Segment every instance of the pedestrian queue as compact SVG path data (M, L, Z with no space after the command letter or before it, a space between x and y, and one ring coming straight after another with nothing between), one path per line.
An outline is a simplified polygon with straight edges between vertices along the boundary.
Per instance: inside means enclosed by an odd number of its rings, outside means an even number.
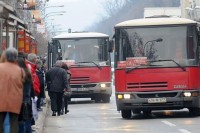
M39 127L34 123L38 118L38 108L42 108L39 103L41 102L36 99L45 98L44 87L44 72L41 72L42 70L40 66L41 61L37 59L36 55L32 53L27 55L23 52L19 52L14 48L12 47L7 49L0 54L0 93L0 133L31 133Z

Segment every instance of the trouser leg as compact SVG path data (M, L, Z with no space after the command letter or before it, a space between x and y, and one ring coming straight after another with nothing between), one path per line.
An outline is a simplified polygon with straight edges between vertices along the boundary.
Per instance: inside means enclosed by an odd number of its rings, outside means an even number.
M10 133L16 133L17 130L18 132L18 125L19 127L18 120L18 114L10 113L9 112L10 116Z
M21 133L26 133L25 122L23 121L19 121L19 128L18 132Z
M61 108L62 110L63 97L63 93L57 93L57 110L60 114Z
M57 107L57 93L55 92L50 92L51 98L51 110L53 111L57 111L58 110Z
M25 123L26 133L32 133L31 122L31 120L29 120L25 121Z
M0 133L3 133L5 131L3 129L5 116L5 112L0 112Z
M65 111L69 110L68 109L68 103L69 99L66 95L64 98Z
M65 104L64 103L64 95L62 98L62 107L61 112L64 113Z

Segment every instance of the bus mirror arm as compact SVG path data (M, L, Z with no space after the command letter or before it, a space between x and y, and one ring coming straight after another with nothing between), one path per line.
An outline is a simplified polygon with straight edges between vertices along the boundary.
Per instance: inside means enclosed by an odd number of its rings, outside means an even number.
M48 44L48 53L52 53L53 52L52 47L52 45L49 41Z
M108 51L109 52L113 52L114 45L114 41L113 40L109 40Z

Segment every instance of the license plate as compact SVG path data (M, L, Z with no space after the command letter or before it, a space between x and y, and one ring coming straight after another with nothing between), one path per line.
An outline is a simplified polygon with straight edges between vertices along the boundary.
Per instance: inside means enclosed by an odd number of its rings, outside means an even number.
M165 103L167 101L166 98L149 98L148 101L148 103Z
M77 91L87 91L87 88L78 88Z

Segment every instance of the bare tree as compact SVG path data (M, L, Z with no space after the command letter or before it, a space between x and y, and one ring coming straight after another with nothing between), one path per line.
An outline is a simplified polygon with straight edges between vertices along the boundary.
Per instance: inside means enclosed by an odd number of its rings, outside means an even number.
M103 3L103 6L109 17L113 16L119 12L121 10L119 9L123 9L122 8L126 2L127 1L121 0L111 0L107 1L104 5Z

